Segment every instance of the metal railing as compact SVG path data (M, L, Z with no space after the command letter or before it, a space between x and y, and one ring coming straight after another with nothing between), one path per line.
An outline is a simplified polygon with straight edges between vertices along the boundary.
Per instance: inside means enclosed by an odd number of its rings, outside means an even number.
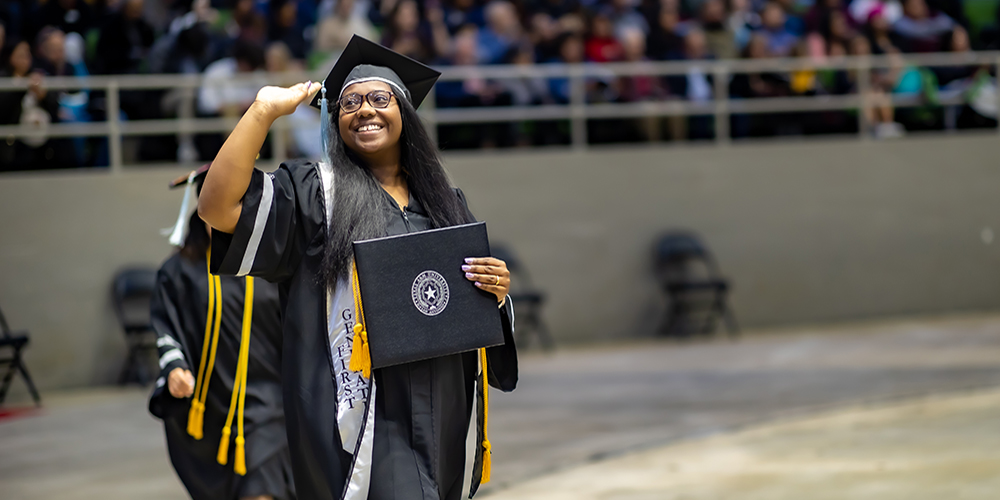
M538 120L568 120L570 124L571 148L587 149L587 120L682 115L714 115L715 141L722 146L730 142L729 115L741 114L851 110L862 110L872 107L871 71L903 66L934 67L959 66L986 66L995 70L1000 68L1000 51L979 52L838 57L821 60L805 58L588 64L544 64L532 65L443 67L441 81L460 81L472 78L495 80L528 78L569 79L570 103L555 105L454 108L436 108L432 93L419 111L432 134L436 134L437 125L496 122L518 122ZM123 167L123 137L150 135L176 135L180 138L200 133L225 133L231 131L237 120L232 118L195 118L196 91L206 85L260 85L261 74L230 78L223 82L205 80L201 75L133 75L45 78L46 89L104 91L107 121L84 123L59 123L36 129L18 125L0 125L0 138L39 137L108 137L110 171L117 174ZM623 103L587 103L585 87L587 80L623 76L679 76L688 74L693 68L713 77L713 96L711 101L664 100ZM732 75L765 72L788 72L802 70L847 70L857 72L857 92L852 94L740 99L729 98L728 85ZM178 118L122 121L120 115L122 90L170 89L179 91ZM282 85L324 78L320 73L282 73L266 75L268 84ZM287 133L273 135L274 162L284 161L288 143ZM0 78L0 92L27 89L26 79ZM889 95L895 107L921 105L919 98L903 95ZM859 137L868 137L871 127L865 112L858 112ZM962 94L940 98L939 105L959 105L965 102ZM283 132L292 128L285 116L276 122L272 130Z

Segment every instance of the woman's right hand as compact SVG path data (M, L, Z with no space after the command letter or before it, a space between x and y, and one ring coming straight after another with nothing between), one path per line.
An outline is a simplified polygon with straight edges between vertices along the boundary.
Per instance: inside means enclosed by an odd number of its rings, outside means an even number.
M309 81L286 87L266 86L260 89L253 104L260 106L265 113L272 119L293 113L298 105L312 97L321 87L321 83Z
M187 370L179 367L172 369L168 376L168 389L171 395L176 398L186 398L192 395L194 390L195 380L191 372Z

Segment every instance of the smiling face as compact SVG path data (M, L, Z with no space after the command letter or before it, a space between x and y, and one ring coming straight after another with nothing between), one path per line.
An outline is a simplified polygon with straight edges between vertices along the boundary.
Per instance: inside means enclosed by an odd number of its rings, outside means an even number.
M370 160L388 153L398 156L400 135L402 131L402 120L397 98L394 94L387 108L381 109L375 108L364 98L360 109L346 114L338 105L339 115L339 128L340 134L347 148ZM373 91L380 90L393 92L389 84L379 81L370 81L353 84L344 90L343 95L356 94L364 96Z

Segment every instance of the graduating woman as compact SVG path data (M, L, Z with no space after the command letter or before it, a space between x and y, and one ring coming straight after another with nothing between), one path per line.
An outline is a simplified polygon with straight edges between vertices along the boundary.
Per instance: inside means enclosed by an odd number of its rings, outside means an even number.
M457 225L473 221L461 192L451 187L438 155L415 110L440 75L432 69L357 36L353 38L323 85L304 83L287 88L264 87L219 152L208 175L199 204L199 214L216 230L212 250L212 271L257 276L278 283L283 301L283 381L286 422L297 489L303 498L322 500L345 499L460 499L464 476L465 446L473 405L478 404L478 443L469 497L489 478L490 446L486 431L486 382L506 392L515 389L518 364L513 339L513 310L506 296L511 282L505 262L490 257L472 256L461 266L469 283L496 296L505 345L373 370L370 377L351 369L354 325L359 318L352 286L352 241ZM314 95L324 111L321 123L325 154L321 162L287 161L271 174L254 169L255 158L273 122Z
M149 402L150 413L163 420L169 455L176 472L194 500L295 499L295 494L282 410L280 376L280 322L278 288L262 280L213 275L208 269L207 254L211 240L206 226L194 213L190 218L190 230L179 252L170 257L159 270L151 307L152 324L158 338L161 372ZM204 168L187 178L188 189L171 243L180 244L192 189L208 169Z

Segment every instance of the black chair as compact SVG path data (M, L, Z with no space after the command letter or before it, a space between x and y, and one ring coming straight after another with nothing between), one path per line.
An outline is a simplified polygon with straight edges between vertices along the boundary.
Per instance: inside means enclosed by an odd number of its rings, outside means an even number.
M730 287L728 280L721 275L714 259L709 251L693 232L669 232L660 238L655 247L655 264L657 279L668 303L659 331L661 334L680 337L701 334L710 334L715 331L717 318L721 317L729 334L734 337L740 333L736 319L727 302L727 297Z
M9 358L0 358L0 365L7 364L7 369L0 387L0 405L4 401L15 373L19 371L24 379L36 406L41 406L41 398L25 365L21 353L23 348L29 344L29 335L27 331L11 331L2 312L0 310L0 349L8 349L12 352Z
M491 245L491 252L495 258L505 261L511 274L512 287L507 298L512 301L515 312L515 332L519 347L527 347L529 333L536 334L543 348L548 351L554 349L554 341L541 316L542 311L545 301L545 294L534 286L527 270L513 252L504 245Z
M155 365L156 353L156 335L151 326L150 313L150 303L156 280L156 269L144 267L124 268L116 274L113 280L112 295L116 315L123 330L128 351L125 363L119 375L119 384L126 384L134 381L145 386L154 379L158 371L149 365Z

